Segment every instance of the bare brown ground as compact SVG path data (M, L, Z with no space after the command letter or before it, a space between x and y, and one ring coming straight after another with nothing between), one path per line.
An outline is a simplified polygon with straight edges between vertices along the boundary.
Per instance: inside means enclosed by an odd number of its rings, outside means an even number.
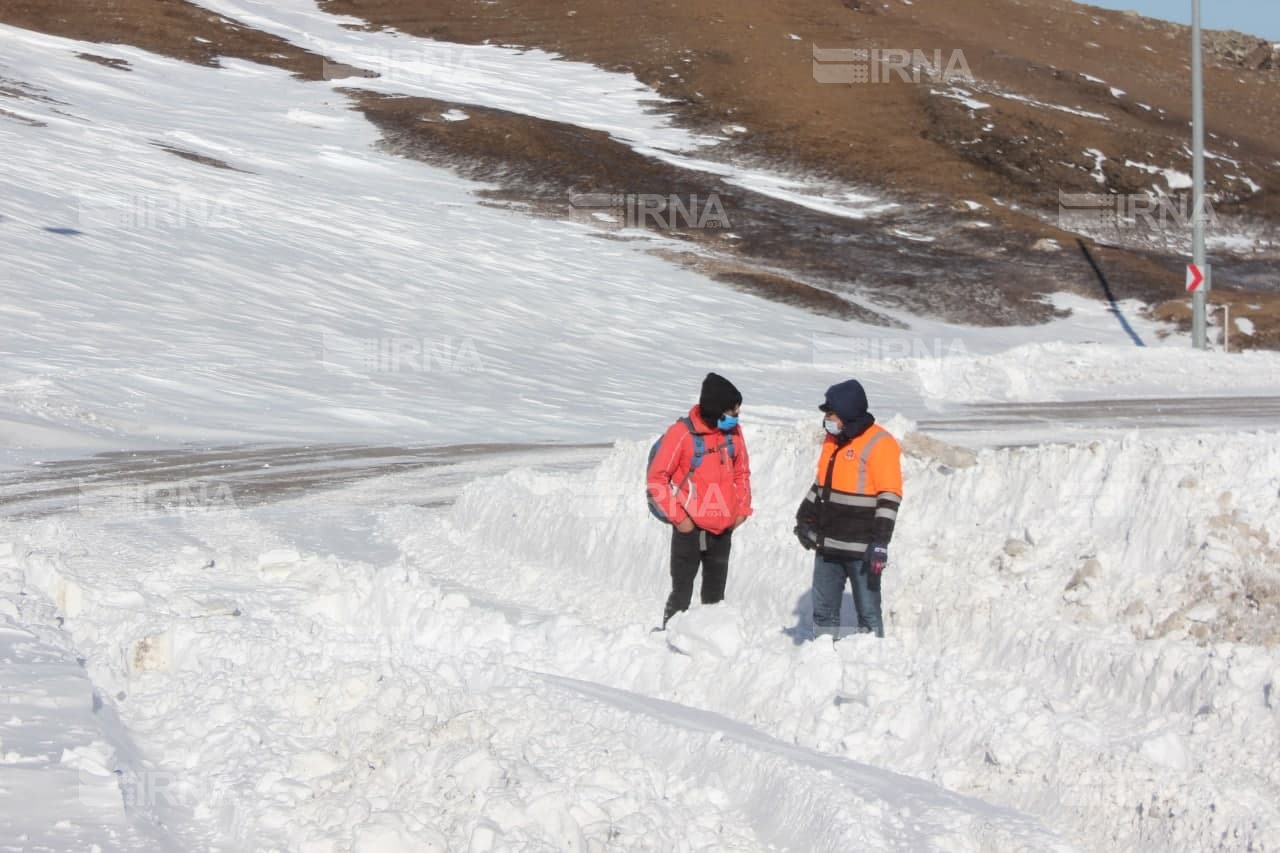
M1051 309L1037 298L1040 292L1075 288L1087 293L1092 283L1083 275L1060 274L1046 257L1014 260L1020 245L988 231L966 229L950 211L925 212L913 209L863 222L814 212L731 186L706 173L687 171L641 155L600 132L491 109L419 98L394 98L350 90L368 117L382 130L385 148L397 154L455 168L474 178L500 183L502 190L486 194L493 199L530 203L543 214L589 218L595 210L572 207L571 198L610 189L673 194L681 198L718 196L730 222L729 228L662 228L667 237L697 246L703 255L668 251L669 255L741 290L827 315L886 325L889 318L858 302L859 295L870 294L880 303L978 325L1040 321L1051 317ZM943 239L905 249L901 238L887 237L885 232L896 226L943 235ZM465 109L468 121L446 121L440 115L454 108ZM938 270L952 268L948 280L938 281Z
M219 57L232 57L285 68L305 79L321 80L325 59L275 36L249 28L183 0L0 0L0 21L10 25L83 41L131 45L196 64L217 66ZM86 60L119 67L118 62L89 54L80 54Z
M680 115L702 127L742 124L750 130L738 147L856 183L869 181L902 191L981 199L1000 196L1042 205L1058 189L1096 190L1084 148L1097 147L1115 154L1170 155L1169 163L1184 165L1189 115L1188 29L1060 0L959 0L881 4L812 0L741 0L730 5L706 0L595 0L588 4L560 0L322 0L327 9L420 35L469 43L489 41L550 49L570 58L627 71L681 105ZM961 103L929 94L932 86L892 80L881 84L818 84L813 77L812 46L942 50L945 57L960 49L976 78L1039 100L1107 115L1107 123L1000 98L977 118L997 126L993 138L975 143L975 120ZM1209 67L1207 124L1220 137L1240 143L1231 153L1264 175L1280 156L1280 87L1274 72ZM1210 162L1210 177L1230 184L1224 164ZM1126 90L1126 98L1112 97L1110 85ZM1081 72L1106 80L1109 85L1088 81Z
M1228 345L1231 352L1252 349L1280 349L1280 294L1254 293L1215 289L1208 294L1208 312L1213 323L1220 330L1223 317L1222 306L1226 306L1229 325ZM1152 315L1158 319L1175 324L1182 330L1190 330L1192 316L1191 299L1186 297L1166 301L1152 307ZM1254 327L1252 335L1244 331L1237 325L1237 319L1246 319Z

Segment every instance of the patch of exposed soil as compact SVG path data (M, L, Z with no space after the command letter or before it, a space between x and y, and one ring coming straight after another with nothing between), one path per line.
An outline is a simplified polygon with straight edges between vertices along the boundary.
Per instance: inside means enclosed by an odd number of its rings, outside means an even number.
M404 98L347 90L382 132L386 148L393 153L455 168L473 178L500 184L502 189L485 193L491 198L531 204L541 214L580 218L603 227L640 226L712 253L734 268L718 267L715 278L786 304L799 304L826 314L888 324L886 317L856 302L859 294L882 304L979 325L1038 322L1053 314L1040 295L1067 288L1088 292L1092 276L1078 262L1065 270L1058 259L1028 256L1024 248L995 229L969 229L949 210L910 205L863 221L815 211L727 184L714 175L683 169L636 153L607 134L503 111L420 98ZM653 216L636 216L645 194L682 200L714 198L723 219L692 210L689 217L667 210ZM951 270L947 280L939 280L939 270ZM466 120L444 118L461 111ZM898 234L928 235L915 240Z
M44 127L48 125L44 122L37 120L0 108L0 117L19 122L19 123L34 127Z
M1231 351L1250 349L1280 349L1280 293L1248 293L1214 288L1207 296L1207 312L1211 327L1209 333L1212 339L1220 341L1224 317L1228 325L1228 346ZM1183 331L1190 331L1192 318L1192 299L1188 296L1153 305L1150 312L1155 319L1176 324Z
M89 53L82 52L77 54L78 58L98 64L107 67L128 72L133 71L128 62L122 59L105 57Z
M275 36L252 29L182 0L0 0L0 21L10 25L83 41L132 45L160 54L203 65L218 66L218 57L233 57L285 68L305 79L317 80L323 77L325 59ZM83 59L101 61L90 54L80 54ZM116 65L115 59L100 64Z
M154 146L174 155L190 161L215 168L248 173L232 166L223 160L194 152L165 143L153 142Z

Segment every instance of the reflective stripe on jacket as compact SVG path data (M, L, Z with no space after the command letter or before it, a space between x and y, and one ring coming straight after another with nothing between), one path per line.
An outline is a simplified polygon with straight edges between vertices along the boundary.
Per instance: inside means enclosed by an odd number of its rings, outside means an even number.
M812 530L818 550L833 557L862 557L870 543L888 544L892 537L903 491L900 447L892 435L878 425L874 424L852 440L827 436L818 462L816 479L797 512L797 520Z

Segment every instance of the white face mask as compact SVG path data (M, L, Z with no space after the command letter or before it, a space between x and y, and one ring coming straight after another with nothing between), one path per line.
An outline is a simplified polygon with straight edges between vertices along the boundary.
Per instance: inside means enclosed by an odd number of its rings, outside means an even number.
M842 430L842 426L836 423L838 422L828 419L824 419L823 424L827 433L834 436L840 434Z

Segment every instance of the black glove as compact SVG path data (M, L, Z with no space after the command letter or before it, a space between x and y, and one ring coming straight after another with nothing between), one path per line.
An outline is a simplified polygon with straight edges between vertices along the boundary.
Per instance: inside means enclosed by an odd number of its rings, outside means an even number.
M880 576L886 567L888 560L887 545L877 543L873 543L868 546L866 557L870 574L876 577Z
M816 548L817 536L812 526L812 522L807 519L798 521L793 531L802 546L807 550L812 550Z

